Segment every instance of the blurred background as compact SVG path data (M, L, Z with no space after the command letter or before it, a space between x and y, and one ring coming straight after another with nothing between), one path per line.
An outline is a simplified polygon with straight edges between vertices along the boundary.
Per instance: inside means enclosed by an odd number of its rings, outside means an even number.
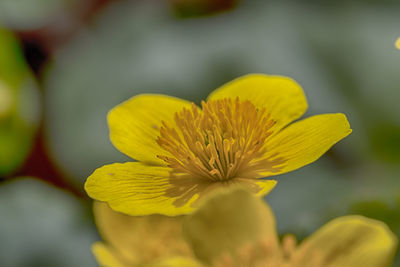
M395 0L276 1L234 0L0 0L0 266L97 266L89 248L99 237L92 218L91 201L82 189L85 179L97 168L105 164L131 160L113 148L109 140L105 114L114 106L138 93L162 93L187 99L198 103L217 87L241 75L254 72L289 76L299 82L305 90L310 107L306 115L341 111L347 115L353 130L351 135L336 145L317 162L294 172L276 177L280 184L266 198L275 212L280 233L294 233L301 239L331 219L346 214L361 214L384 221L400 237L400 52L394 48L394 42L400 34L400 2Z

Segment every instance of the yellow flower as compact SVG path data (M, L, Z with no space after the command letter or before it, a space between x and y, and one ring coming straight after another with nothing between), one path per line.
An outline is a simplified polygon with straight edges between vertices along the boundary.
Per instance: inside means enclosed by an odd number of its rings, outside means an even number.
M109 208L107 204L99 202L94 202L94 213L97 227L105 242L97 242L93 244L92 250L99 264L105 267L121 267L144 266L162 266L157 264L161 262L166 266L175 266L178 264L189 267L188 263L192 261L192 252L188 245L184 242L182 234L182 219L180 216L174 217L170 217L159 215L153 215L142 217L132 217L116 212Z
M243 190L235 190L230 193L221 194L209 199L194 213L189 216L184 224L184 234L197 256L205 266L222 267L262 267L266 266L277 267L387 267L392 265L397 245L397 238L384 223L361 216L348 216L340 217L329 222L306 239L298 247L294 236L285 236L280 244L275 225L275 218L269 206L260 199Z
M395 47L398 49L400 49L400 37L396 40L395 45Z
M91 198L106 202L115 210L132 215L144 215L158 213L172 216L192 212L199 199L216 189L228 187L233 184L240 184L260 196L267 194L275 185L276 181L263 178L285 173L299 168L316 160L332 146L351 132L348 122L344 114L326 114L314 116L288 125L303 115L307 108L307 102L302 89L295 81L286 77L253 74L241 77L217 89L198 107L191 102L163 95L138 95L115 107L108 115L111 141L118 150L139 161L106 165L96 170L86 181L85 188Z

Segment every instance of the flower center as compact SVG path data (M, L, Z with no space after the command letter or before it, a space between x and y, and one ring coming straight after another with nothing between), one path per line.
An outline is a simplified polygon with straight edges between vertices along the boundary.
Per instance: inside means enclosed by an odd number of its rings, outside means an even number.
M241 101L237 98L233 99L228 98L218 100L202 102L200 110L194 103L191 109L186 108L174 114L175 126L162 122L157 143L172 156L157 155L177 172L188 173L195 177L210 179L214 181L225 181L242 175L252 169L252 161L263 154L265 139L272 134L271 128L275 123L264 109L258 109L249 101Z

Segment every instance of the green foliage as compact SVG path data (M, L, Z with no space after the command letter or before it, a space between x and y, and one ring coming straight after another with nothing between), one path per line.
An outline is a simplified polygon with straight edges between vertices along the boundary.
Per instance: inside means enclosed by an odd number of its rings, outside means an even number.
M11 33L0 28L0 81L2 89L3 105L7 103L9 106L0 117L0 176L9 175L22 164L30 149L38 121L38 97L34 83L29 71L24 61L22 52L17 41Z
M373 128L371 129L370 133L372 148L375 154L384 161L394 163L400 163L400 126L390 122L382 122L382 121L375 124Z

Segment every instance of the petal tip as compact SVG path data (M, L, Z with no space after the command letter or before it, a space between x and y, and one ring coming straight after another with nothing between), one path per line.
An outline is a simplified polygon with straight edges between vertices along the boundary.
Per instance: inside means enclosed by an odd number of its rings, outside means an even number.
M99 172L97 168L86 180L84 184L84 189L89 197L95 200L104 201L106 201L100 197L99 196L97 193L98 186L97 183L96 179L94 178Z
M262 197L268 195L276 186L278 182L277 180L268 179L264 179L263 182L264 183L268 183L268 185L264 185L261 191L256 194L257 196L261 196Z
M380 244L384 244L386 246L382 246L390 250L395 251L398 245L398 238L392 231L386 223L382 221L370 218L360 215L349 215L341 217L336 219L337 224L341 224L343 225L348 224L352 224L365 227L370 229L368 232L372 233L373 231L380 236L381 240Z
M341 120L343 124L343 128L345 131L345 136L349 135L353 131L350 126L350 124L346 115L342 113L336 113L336 114L338 118L338 120Z

